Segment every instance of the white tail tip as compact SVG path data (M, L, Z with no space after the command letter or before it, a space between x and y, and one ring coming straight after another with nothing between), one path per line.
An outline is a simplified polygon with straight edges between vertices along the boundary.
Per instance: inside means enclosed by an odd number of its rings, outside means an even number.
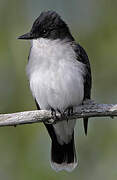
M54 163L56 162L51 162L51 167L57 172L64 170L69 171L67 172L72 172L76 167L78 163L76 162L70 163L68 164L64 162L65 163L60 164Z

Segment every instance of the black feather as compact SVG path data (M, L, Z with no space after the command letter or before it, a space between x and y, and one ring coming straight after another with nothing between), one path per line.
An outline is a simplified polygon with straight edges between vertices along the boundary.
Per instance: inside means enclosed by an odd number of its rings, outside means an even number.
M73 131L72 137L69 143L68 144L62 143L64 144L60 144L57 139L53 125L44 123L45 126L49 134L52 141L51 150L51 161L58 164L67 163L67 164L74 163L77 161L76 156L75 146L74 141L74 133ZM35 98L35 102L38 110L40 110L39 104L37 102Z
M91 97L91 92L92 80L91 71L89 59L84 49L78 44L77 44L74 46L73 47L76 54L77 60L83 63L84 65L85 63L86 74L85 72L84 83L84 100L83 98L84 102L86 99L90 99ZM88 123L88 118L84 118L83 120L84 126L85 135L87 135Z
M61 40L66 38L67 37L71 40L73 40L73 38L71 34L67 25L55 11L46 11L42 12L38 18L37 18L33 24L32 28L30 32L30 36L34 38L33 39L39 38L42 37L40 38L55 39L61 39Z
M58 164L62 164L64 162L68 164L76 162L76 155L74 141L74 133L73 133L71 141L67 144L65 144L65 143L61 145L61 144L58 143L58 141L52 141L51 154L51 160L52 162L56 162Z

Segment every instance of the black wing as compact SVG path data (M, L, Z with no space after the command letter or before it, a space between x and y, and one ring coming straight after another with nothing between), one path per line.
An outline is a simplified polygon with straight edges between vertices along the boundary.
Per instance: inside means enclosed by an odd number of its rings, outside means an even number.
M86 69L86 73L84 77L84 99L82 100L90 99L91 97L91 90L92 82L91 71L89 59L84 49L78 44L77 43L74 47L73 45L73 48L76 53L77 60L83 63L84 64L85 64ZM87 134L88 122L88 118L85 118L83 119L84 123L84 129L86 136Z

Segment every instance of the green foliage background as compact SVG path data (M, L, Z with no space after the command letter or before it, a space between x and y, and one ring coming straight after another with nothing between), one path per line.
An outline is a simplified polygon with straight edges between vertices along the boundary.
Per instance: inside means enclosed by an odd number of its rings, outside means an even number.
M27 42L17 40L17 36L21 35L29 30L34 20L43 10L52 9L58 12L66 21L69 25L72 32L77 41L86 49L90 59L92 70L93 81L92 98L101 103L117 103L117 21L116 19L117 13L116 9L117 5L117 1L107 0L74 0L70 1L66 0L19 0L1 0L0 3L0 113L7 113L28 110L36 109L32 96L29 90L28 83L25 72L25 68L29 51L30 44ZM51 169L49 162L50 158L50 139L43 125L44 124L38 124L15 127L0 128L0 179L5 180L27 180L56 179L67 180L76 179L97 180L101 179L112 180L117 180L117 120L98 118L99 119L90 120L89 128L87 137L84 136L82 121L77 122L75 134L76 136L76 146L79 163L79 167L75 169L72 173L63 172L57 173Z

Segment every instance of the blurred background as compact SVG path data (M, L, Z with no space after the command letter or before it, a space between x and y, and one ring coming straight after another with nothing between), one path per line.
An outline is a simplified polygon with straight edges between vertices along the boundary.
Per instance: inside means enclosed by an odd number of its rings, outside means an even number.
M75 38L85 49L88 54L91 63L93 80L92 97L95 100L100 103L117 103L117 21L116 19L117 13L116 9L117 5L117 1L107 0L74 0L70 1L66 0L17 0L0 0L0 113L8 113L36 109L34 101L30 92L28 82L26 76L25 69L30 46L29 42L17 40L17 37L29 31L33 22L43 10L47 10L49 9L57 11L68 24ZM75 131L77 155L79 162L79 166L71 173L63 172L57 173L51 169L49 162L50 160L50 140L43 124L37 124L14 127L8 127L0 128L0 179L5 180L38 180L45 179L50 180L57 179L66 180L76 179L97 180L101 179L112 180L117 180L117 119L103 118L96 118L94 119L90 119L88 133L87 137L84 136L82 121L78 120Z

